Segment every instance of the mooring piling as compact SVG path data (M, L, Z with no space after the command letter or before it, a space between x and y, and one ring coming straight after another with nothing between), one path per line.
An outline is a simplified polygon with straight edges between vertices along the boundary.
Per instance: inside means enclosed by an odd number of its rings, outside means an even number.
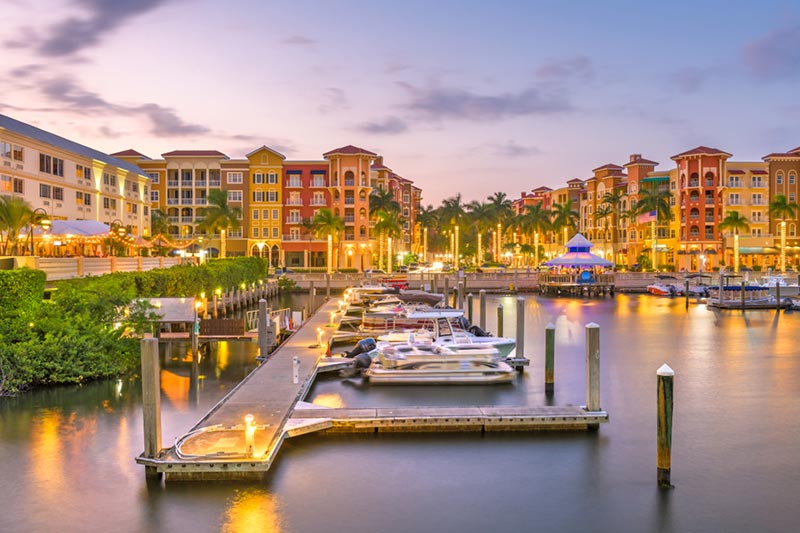
M776 309L779 313L781 309L781 290L780 283L776 283Z
M473 295L472 293L468 293L466 298L467 302L467 308L466 310L469 323L472 324L473 318Z
M480 328L484 330L486 329L486 292L483 288L479 292L479 315L480 313L479 324Z
M325 274L326 288L326 299L330 299L331 287L331 274L327 273Z
M449 296L450 296L449 285L449 278L446 274L444 277L443 284L443 294L445 298L445 303L446 305L450 305Z
M144 441L144 456L148 458L155 458L160 455L162 444L161 412L160 405L160 367L158 347L158 339L148 337L141 339L142 391L143 419ZM146 467L145 473L147 477L160 477L155 467Z
M516 303L516 358L525 358L524 336L525 324L525 299L522 297L518 297Z
M658 486L662 488L671 488L671 453L673 409L673 392L674 372L667 364L663 364L657 371L657 476Z
M685 308L688 309L689 305L689 296L690 298L689 290L689 279L685 280Z
M586 411L600 411L600 326L595 323L589 323L586 327Z
M741 301L742 311L746 310L745 309L746 301L746 283L747 282L743 281L740 283L741 289Z
M554 391L554 363L555 341L555 324L549 323L545 329L545 390L546 394L552 394Z
M502 304L498 304L497 309L497 337L503 337L504 323L503 308Z
M299 383L300 358L299 357L295 355L293 358L293 383L295 384Z
M269 312L266 300L262 298L259 301L259 311L258 316L257 331L259 351L259 355L262 359L267 357L269 348L268 328Z

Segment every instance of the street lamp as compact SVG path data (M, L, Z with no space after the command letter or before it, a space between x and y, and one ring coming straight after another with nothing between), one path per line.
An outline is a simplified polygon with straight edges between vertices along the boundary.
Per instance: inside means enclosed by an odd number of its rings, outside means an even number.
M34 229L38 224L45 232L49 230L51 226L51 221L46 210L43 208L36 208L31 213L30 221L31 241L31 256L35 255L36 250L35 245Z

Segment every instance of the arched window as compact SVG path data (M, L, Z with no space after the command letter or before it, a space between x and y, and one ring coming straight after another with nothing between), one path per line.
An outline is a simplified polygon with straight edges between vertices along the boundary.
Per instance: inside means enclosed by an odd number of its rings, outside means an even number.
M365 219L366 217L366 209L362 207L359 212L359 215L361 219Z
M690 219L699 219L700 213L698 208L692 208L690 212Z
M338 171L334 171L332 185L334 186L338 186L339 182L338 181Z
M365 190L361 190L359 194L360 201L361 200L365 200L366 198L366 192Z
M795 223L790 223L789 226L788 231L788 235L793 237L794 236L796 235L796 227Z
M699 192L695 190L694 190L692 191L691 191L689 199L690 199L690 202L695 202L699 201Z
M788 182L790 185L794 185L796 182L796 175L794 171L791 171L788 176Z
M705 175L704 186L707 187L713 187L714 185L714 174L711 172L707 172Z
M363 172L361 172L360 180L360 184L361 186L365 186L367 185L367 181L366 174Z
M682 189L686 187L686 178L685 174L681 174L680 181L680 185Z
M359 230L359 233L361 237L365 237L366 235L366 226L361 226Z
M784 176L782 172L779 171L776 175L776 184L778 185L782 185Z
M700 234L699 229L697 226L691 226L690 231L690 237L697 238L698 238Z
M345 172L345 178L344 176L345 181L344 185L347 186L354 186L355 184L354 178L354 174L353 172L349 170Z
M690 175L689 182L689 187L695 187L699 186L699 177L698 173L693 173Z

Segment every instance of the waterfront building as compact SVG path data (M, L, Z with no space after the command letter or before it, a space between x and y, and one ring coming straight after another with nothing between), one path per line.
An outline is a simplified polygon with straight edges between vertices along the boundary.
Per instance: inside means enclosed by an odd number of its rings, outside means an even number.
M43 209L51 220L91 220L125 228L128 234L140 237L149 236L150 226L150 180L141 168L122 159L112 156L4 115L0 115L0 193L24 199L34 209ZM58 255L73 253L66 240L58 240L47 252Z
M283 254L281 263L289 268L326 267L327 243L325 239L316 237L312 223L314 217L319 209L331 206L331 192L328 179L329 164L326 160L284 161L283 167L284 177L284 196L287 200L283 220L282 250Z
M786 152L768 154L762 158L766 165L765 169L769 184L769 196L771 200L778 194L786 195L787 201L797 203L800 199L798 179L800 178L800 146ZM774 236L775 245L779 246L781 241L781 226L785 226L786 232L787 264L800 265L800 210L795 216L788 218L784 221L780 220L776 217L769 221L770 233Z
M288 179L283 184L283 169L284 155L266 146L262 146L246 155L248 170L248 191L244 200L246 224L247 255L270 258L270 264L276 266L284 264L281 247L282 241L282 232L284 228L283 215L291 209L293 213L303 205L298 184Z

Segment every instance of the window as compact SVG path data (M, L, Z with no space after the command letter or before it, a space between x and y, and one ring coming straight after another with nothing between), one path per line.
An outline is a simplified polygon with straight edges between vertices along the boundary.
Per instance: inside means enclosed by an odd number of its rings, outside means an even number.
M796 226L794 223L790 223L792 224L789 224L788 233L788 235L794 237L796 234Z
M103 184L109 186L116 187L117 181L116 175L111 174L107 173L103 173Z
M795 200L795 194L794 192L790 192L789 195L789 200L790 202L794 202Z
M751 231L752 236L754 236L758 237L762 236L762 229L760 228L753 228Z
M17 194L24 194L24 183L23 179L19 178L14 178L13 185L13 192Z
M259 235L259 228L257 227L253 227L251 231L252 236L253 238L257 238Z
M40 189L39 196L42 198L50 198L51 196L51 186L46 184L40 184Z
M272 212L272 219L274 220L278 220L279 216L279 210L277 209L273 209Z
M261 214L261 218L264 220L268 220L270 217L270 210L266 209L263 209Z
M10 143L4 142L0 142L0 156L7 158L11 158L12 156L12 146Z
M270 228L266 227L265 227L263 228L262 229L262 236L266 238L270 237L269 236L269 232Z
M131 213L134 214L138 214L138 204L132 203L134 204L128 204L130 207Z
M732 205L739 205L739 194L737 193L733 193L729 195L729 204Z
M149 208L148 206L144 206L143 210L143 214L146 218L147 217L151 214L149 212Z
M0 192L12 192L13 180L11 176L3 175L0 178Z
M253 184L263 184L264 182L264 174L262 173L254 173L253 176Z
M259 218L259 210L257 209L253 209L252 212L252 219L254 220L258 220Z
M227 184L243 184L243 172L229 172L227 175Z
M795 184L796 179L796 175L794 173L790 173L789 176L789 184Z
M277 227L273 227L272 230L272 238L273 238L277 239L279 236L279 230Z
M53 199L63 201L63 195L64 189L61 187L53 187L52 189Z
M779 185L783 184L783 174L779 172L776 176L776 183Z
M277 202L278 198L276 197L278 196L277 191L269 191L268 194L268 201L271 202Z
M277 173L271 172L267 175L267 183L270 184L277 184L278 180Z
M762 194L760 193L755 193L753 194L752 195L752 205L763 205L763 201Z
M157 172L149 172L147 174L153 184L159 184L160 182L160 174Z
M228 191L228 201L233 202L241 202L242 200L242 191Z
M40 154L40 172L51 173L52 165L52 158L44 154ZM7 143L0 143L0 151L2 151L2 154L5 158L5 149L1 146L5 144L8 146Z
M265 191L253 191L252 196L252 201L255 202L264 202L265 195Z
M150 198L151 202L153 202L158 203L160 200L159 190L152 190L150 193Z

